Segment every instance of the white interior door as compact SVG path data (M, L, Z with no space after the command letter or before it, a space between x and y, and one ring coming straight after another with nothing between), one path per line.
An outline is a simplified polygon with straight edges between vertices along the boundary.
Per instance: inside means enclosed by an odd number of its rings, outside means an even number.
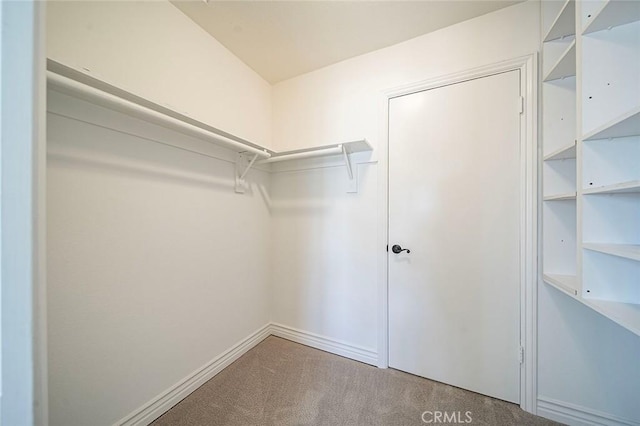
M520 202L521 198L520 135L520 71L511 71L390 99L389 111L389 365L394 368L508 401L519 402L520 366ZM395 254L391 248L396 244L411 251Z

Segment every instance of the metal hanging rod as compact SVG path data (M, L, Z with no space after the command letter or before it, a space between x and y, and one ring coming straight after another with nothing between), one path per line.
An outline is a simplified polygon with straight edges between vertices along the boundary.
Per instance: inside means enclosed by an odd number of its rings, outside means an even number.
M258 162L259 164L270 163L289 160L300 159L330 155L339 154L343 154L343 149L342 145L336 145L338 146L328 148L312 150L301 152L288 154L276 155L272 156L269 158L262 160Z
M189 122L186 117L182 119L157 110L153 105L146 106L147 101L142 102L134 100L130 100L100 88L100 84L85 83L65 76L66 72L59 73L48 69L47 74L47 83L49 88L57 91L130 116L180 133L216 144L236 151L235 172L235 191L242 194L248 186L245 178L254 165L284 161L337 155L341 155L346 167L349 179L349 188L346 192L357 192L357 170L353 168L351 161L350 154L358 152L372 151L372 147L365 139L347 142L331 146L299 151L293 151L278 153L235 140ZM159 143L209 157L210 155L166 142L162 142L152 139L144 138Z
M61 92L75 96L114 110L134 116L141 119L187 135L225 146L240 152L249 152L261 158L269 158L270 154L268 152L218 134L130 101L47 70L47 82L49 86Z

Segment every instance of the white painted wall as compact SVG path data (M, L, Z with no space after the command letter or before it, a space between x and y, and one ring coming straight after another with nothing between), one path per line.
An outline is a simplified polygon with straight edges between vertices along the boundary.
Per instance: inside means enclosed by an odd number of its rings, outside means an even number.
M269 322L269 210L262 194L268 192L269 174L254 170L248 176L252 189L243 195L234 193L234 165L230 151L49 91L48 122L48 295L50 420L51 426L110 425L131 413ZM226 160L213 159L155 143L147 139L165 141L216 155ZM130 132L144 137L126 135Z
M342 182L346 181L344 168L273 174L273 203L295 202L295 208L272 210L274 229L274 320L288 326L305 330L356 345L378 349L378 254L385 249L386 241L377 241L379 222L375 212L378 207L378 164L368 165L358 194L346 194ZM386 117L382 116L383 91L419 81L529 54L538 49L539 3L531 2L511 7L289 80L274 86L274 139L277 149L285 150L366 138L377 148Z
M54 93L48 113L48 229L50 424L55 425L107 425L118 421L269 322L269 211L262 194L267 193L268 175L255 170L248 176L261 186L244 195L234 194L232 152ZM271 146L271 86L168 2L51 2L48 9L47 57L236 136L264 146ZM214 154L224 160L217 160L155 144L143 138L169 141ZM78 119L99 124L106 128L81 123ZM118 133L123 129L142 138Z
M271 86L218 42L167 1L136 2L90 1L61 1L48 3L48 57L147 99L236 136L269 148L271 144Z
M380 107L380 95L383 90L528 54L537 51L539 40L539 3L533 1L500 10L408 41L336 64L275 85L273 92L273 135L274 145L277 150L285 150L366 138L377 148L382 122Z
M548 285L541 283L539 289L539 305L538 392L540 399L561 401L565 405L573 405L597 412L604 413L625 419L640 424L640 410L638 406L638 398L640 394L640 337L632 333ZM567 423L570 419L556 418ZM541 416L548 414L540 411Z
M271 198L273 319L276 323L321 335L361 348L377 352L377 312L375 308L377 301L377 266L376 247L377 169L375 164L362 164L357 166L359 170L359 193L347 193L348 175L343 165L308 170L280 172L272 174Z
M380 100L382 91L415 82L531 53L539 49L539 3L533 1L517 5L283 82L274 86L274 143L277 151L366 138L377 148L385 118L381 116ZM273 209L274 238L274 320L288 326L320 334L356 345L375 346L376 336L377 289L375 279L366 269L321 281L317 274L329 275L329 271L349 270L347 265L370 265L380 247L376 246L377 223L359 219L377 202L369 192L377 166L367 166L369 179L364 181L364 193L355 197L340 193L338 171L331 169L273 175L273 203L295 202L289 209ZM576 407L640 421L636 398L640 393L640 370L636 364L640 352L640 339L590 310L542 285L539 291L539 352L538 393L540 397L559 401L566 407ZM363 241L356 251L340 247L335 244L352 239ZM349 230L348 236L342 236L343 231L334 231L336 224ZM319 194L334 203L323 204Z
M315 163L312 170L278 171L271 178L259 171L251 174L260 186L242 197L233 193L232 164L204 158L50 114L49 206L50 354L51 424L109 424L129 413L270 320L355 346L375 350L378 339L376 256L381 248L377 236L378 165L360 164L360 193L346 194L346 170L332 161ZM52 3L49 17L50 57L78 69L88 67L95 76L233 134L270 146L270 87L168 3ZM377 148L384 121L379 108L382 90L531 53L539 48L539 3L530 1L280 83L273 88L273 149L285 150L366 138ZM638 394L638 366L632 362L639 340L583 307L556 308L560 305L574 303L541 288L539 395L636 419L631 397ZM201 142L119 116L112 119L120 125L209 150ZM59 103L93 121L111 115L59 99ZM602 395L618 393L626 392L620 399Z
M58 95L49 102L48 165L49 355L50 425L106 425L115 423L269 322L269 212L261 194L267 193L268 175L255 170L249 176L263 188L243 195L233 193L234 164L154 144L143 138L152 138L181 144L230 160L234 157L229 151ZM50 2L48 10L47 57L236 136L267 147L271 145L271 86L168 2ZM144 137L131 137L110 128L115 127ZM107 129L81 123L76 119L103 124Z

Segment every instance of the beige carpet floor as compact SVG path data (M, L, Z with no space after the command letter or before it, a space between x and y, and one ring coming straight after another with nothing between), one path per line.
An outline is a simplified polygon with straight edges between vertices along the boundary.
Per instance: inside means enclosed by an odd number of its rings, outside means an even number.
M464 414L470 411L471 425L552 425L556 423L526 413L516 405L391 369L381 369L272 336L265 340L191 394L154 422L154 426L266 425L425 425L421 417L425 411L460 412L456 420L463 422L469 419ZM431 414L427 413L424 420L432 420Z

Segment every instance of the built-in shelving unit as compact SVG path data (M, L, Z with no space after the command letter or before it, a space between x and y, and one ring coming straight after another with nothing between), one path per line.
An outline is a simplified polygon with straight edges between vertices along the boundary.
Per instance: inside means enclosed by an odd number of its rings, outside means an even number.
M543 129L543 281L640 336L640 2L615 0L592 2L570 0L561 4L554 2L542 2L543 30L543 61L544 77L542 103Z
M544 32L543 55L544 82L542 99L543 105L543 208L542 217L545 225L543 239L543 278L546 283L573 297L578 295L576 249L577 239L576 210L577 187L576 174L576 81L575 0L568 0L563 3L553 2L543 2L544 19L548 29Z

